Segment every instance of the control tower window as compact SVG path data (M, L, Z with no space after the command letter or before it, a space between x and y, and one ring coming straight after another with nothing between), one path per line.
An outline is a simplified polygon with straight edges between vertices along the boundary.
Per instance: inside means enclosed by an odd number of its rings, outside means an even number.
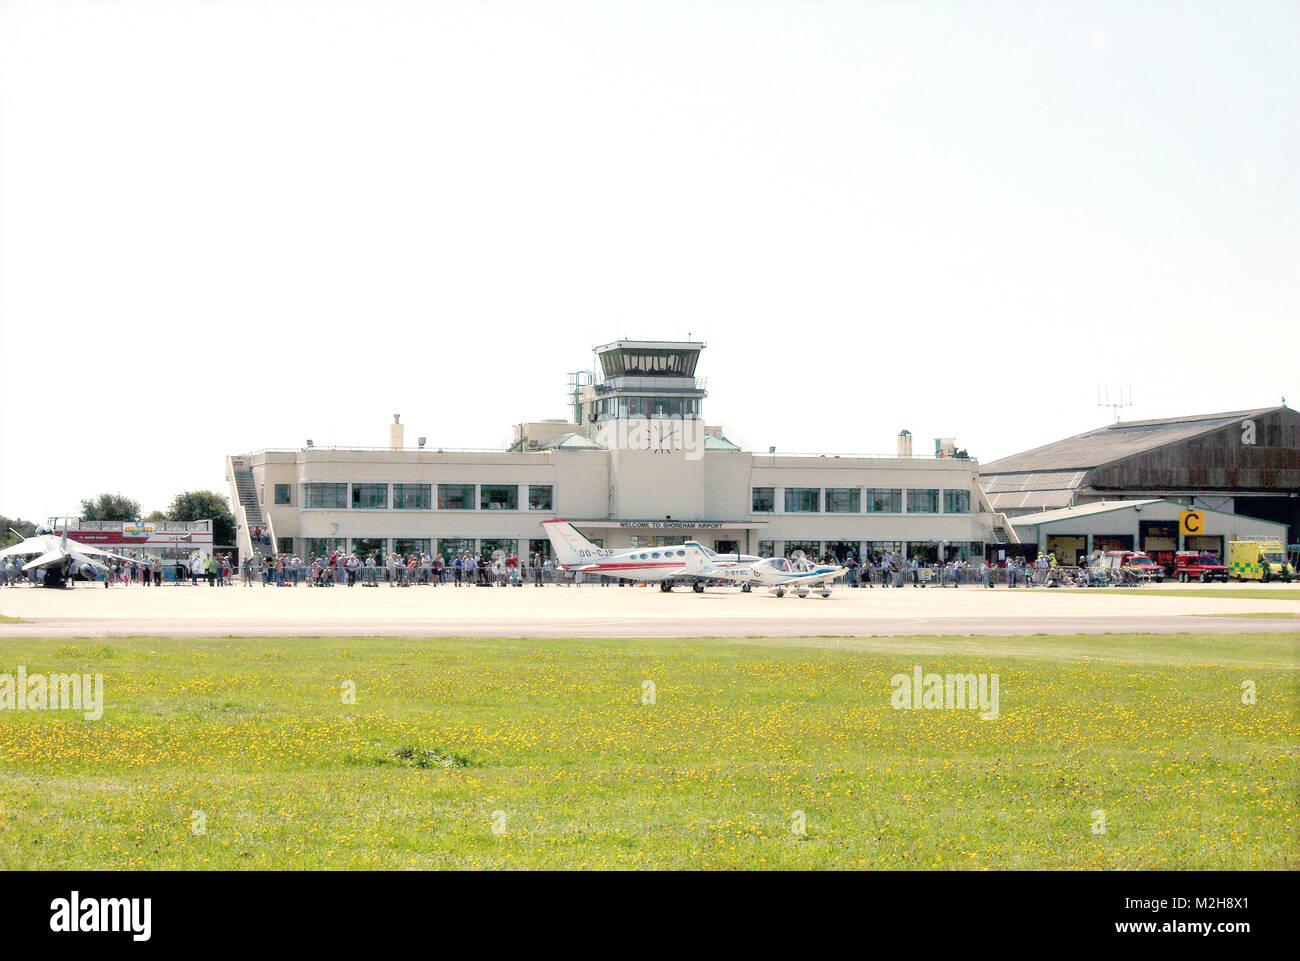
M694 398L635 396L618 398L617 416L628 418L677 418L697 416L699 411L699 400Z
M639 348L623 348L601 352L600 357L603 372L606 377L623 375L644 376L676 376L693 377L698 356L698 350L686 350Z

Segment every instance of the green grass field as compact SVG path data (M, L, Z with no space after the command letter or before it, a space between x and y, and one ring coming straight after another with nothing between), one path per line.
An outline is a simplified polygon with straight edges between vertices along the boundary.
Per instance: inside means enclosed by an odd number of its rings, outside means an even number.
M1290 634L966 638L590 640L410 639L0 640L0 672L101 672L105 714L96 722L67 711L0 711L0 868L446 868L575 867L826 868L1297 868L1297 642ZM927 672L998 673L1001 716L985 722L968 710L894 710L889 679L919 664ZM1242 704L1242 681L1254 682L1258 702ZM355 683L355 705L341 697L348 681Z
M1225 599L1271 600L1300 600L1300 588L1249 588L1243 587L1166 589L1126 587L1109 589L1097 588L1076 588L1060 589L1060 593L1073 593L1096 594L1103 590L1109 596L1157 596L1171 598L1203 597Z

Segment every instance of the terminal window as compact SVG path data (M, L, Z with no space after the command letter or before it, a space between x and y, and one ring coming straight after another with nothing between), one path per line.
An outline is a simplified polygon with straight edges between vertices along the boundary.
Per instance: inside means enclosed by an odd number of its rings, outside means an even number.
M393 485L393 505L395 509L412 510L429 510L432 506L431 484L404 484L398 483Z
M758 487L752 489L752 513L758 513L773 512L775 508L774 488L770 487Z
M483 485L480 489L480 508L484 510L518 510L518 485Z
M939 507L939 491L935 489L909 489L907 495L908 513L938 513Z
M530 485L528 489L528 505L530 510L553 511L553 485Z
M276 483L274 486L274 503L277 505L289 505L291 502L291 485L287 483Z
M307 558L325 557L327 559L335 549L342 552L346 550L346 541L342 538L307 538L306 542Z
M785 488L785 512L820 512L820 488Z
M470 510L474 509L475 484L438 484L438 510Z
M352 508L357 509L386 509L388 505L388 484L363 483L352 485Z
M344 483L307 483L303 485L304 503L304 508L342 509L347 507L347 493L348 485Z
M970 491L963 489L955 490L946 488L943 493L944 497L944 513L968 513L970 509Z
M902 493L901 489L867 489L866 494L867 512L886 513L902 513Z
M483 539L481 543L481 552L485 560L491 560L498 551L506 555L517 554L517 539Z
M456 557L468 552L473 553L475 549L475 540L466 538L440 538L437 543L439 552L448 563Z
M826 512L840 512L857 513L860 509L860 490L856 488L826 490Z
M785 544L785 553L787 557L792 556L797 552L801 552L807 557L811 559L819 557L821 553L821 542L817 541L787 541Z

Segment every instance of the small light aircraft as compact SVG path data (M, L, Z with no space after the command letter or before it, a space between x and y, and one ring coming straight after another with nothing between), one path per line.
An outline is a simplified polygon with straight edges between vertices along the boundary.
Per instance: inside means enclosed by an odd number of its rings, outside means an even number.
M557 562L562 569L614 578L622 578L644 582L658 582L664 592L672 591L672 580L690 578L694 592L703 592L705 579L722 576L717 574L693 575L687 570L688 553L686 544L613 550L597 547L579 533L567 520L559 519L541 522L555 550ZM754 555L734 554L721 555L695 542L690 542L698 552L709 559L709 567L724 570L734 565L757 562L762 559Z
M44 587L65 587L67 582L79 579L94 581L108 569L98 558L112 558L120 561L140 563L141 559L122 556L70 539L65 529L60 536L49 526L37 527L33 536L0 551L0 558L37 556L23 564L21 569L25 573L44 568Z
M699 544L687 541L686 567L689 574L697 577L722 579L740 584L743 591L748 592L755 586L765 586L779 598L788 591L800 597L806 597L810 593L820 593L825 599L831 595L831 582L846 572L847 568L831 565L817 564L809 560L800 550L792 558L778 557L766 558L753 563L735 564L718 567Z

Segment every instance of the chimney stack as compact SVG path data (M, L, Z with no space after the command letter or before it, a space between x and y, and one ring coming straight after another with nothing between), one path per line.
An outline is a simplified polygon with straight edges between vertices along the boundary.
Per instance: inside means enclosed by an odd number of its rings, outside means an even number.
M390 426L390 447L394 450L402 450L404 446L404 427L400 422L400 415L395 413L394 416L394 422Z
M912 457L912 435L910 431L903 430L898 434L897 443L898 458L908 458Z

